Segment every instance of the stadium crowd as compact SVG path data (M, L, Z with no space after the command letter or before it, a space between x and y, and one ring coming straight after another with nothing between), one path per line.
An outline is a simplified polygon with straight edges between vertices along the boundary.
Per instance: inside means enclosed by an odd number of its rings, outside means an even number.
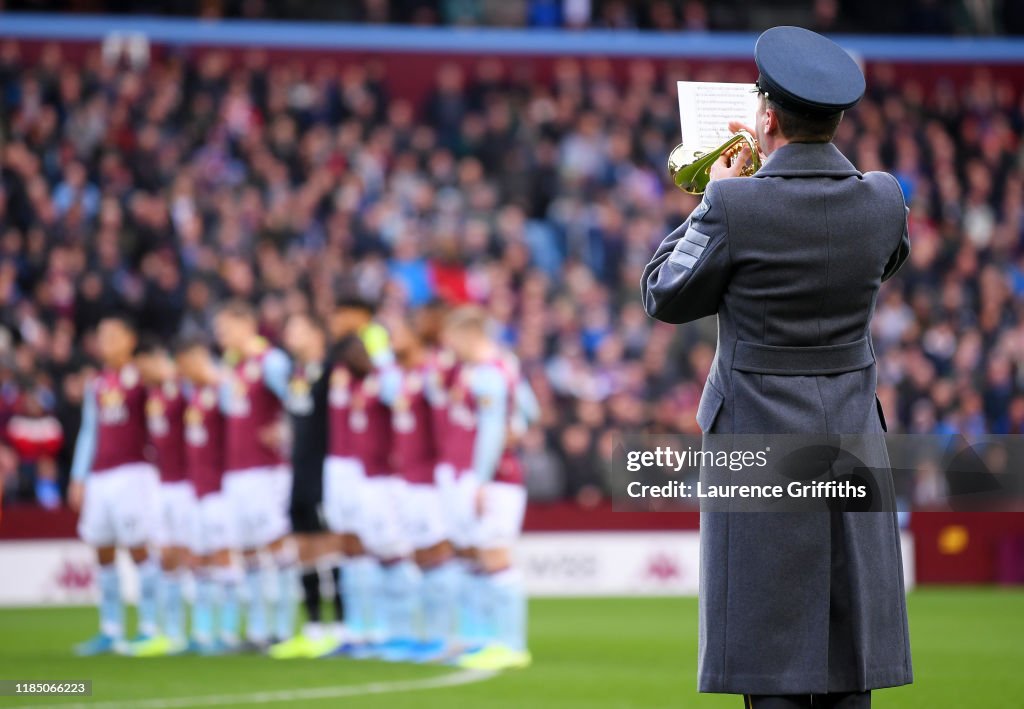
M664 77L647 61L631 61L626 82L616 82L608 61L559 60L551 83L518 78L497 60L482 60L472 74L444 65L428 100L418 105L388 92L387 76L360 65L234 63L217 51L193 59L174 56L134 67L90 53L84 61L69 61L55 45L30 64L11 41L0 46L0 431L0 475L10 498L59 505L79 421L83 384L94 364L94 326L105 311L131 310L145 328L162 337L209 331L214 305L232 296L258 304L262 333L278 342L286 314L305 310L325 315L341 283L378 303L382 317L400 317L430 300L483 303L521 360L544 411L542 425L525 438L523 456L531 499L594 503L607 494L614 431L638 429L694 433L696 405L714 353L714 320L677 328L648 320L639 298L640 274L662 236L681 222L698 201L670 187L663 164L680 131L673 80L714 76ZM863 170L885 169L897 174L911 207L912 259L880 295L874 329L882 401L891 431L1023 433L1024 414L1024 94L981 70L962 88L940 81L932 92L884 67L874 67L867 97L842 122L836 143ZM927 485L915 502L929 504Z

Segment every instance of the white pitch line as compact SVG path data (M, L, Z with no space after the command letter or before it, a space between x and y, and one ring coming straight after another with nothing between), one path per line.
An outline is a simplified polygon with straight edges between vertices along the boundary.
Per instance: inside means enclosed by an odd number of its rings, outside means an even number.
M265 704L303 700L317 700L451 687L484 681L497 675L493 671L463 670L435 677L420 679L370 683L359 685L345 685L247 693L143 699L134 700L40 705L24 705L10 709L179 709L190 707L219 706L237 704Z

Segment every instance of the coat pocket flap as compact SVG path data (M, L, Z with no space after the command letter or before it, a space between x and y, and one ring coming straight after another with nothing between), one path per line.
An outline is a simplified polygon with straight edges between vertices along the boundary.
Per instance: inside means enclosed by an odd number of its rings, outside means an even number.
M698 407L696 418L698 425L702 432L706 433L710 431L723 404L724 398L722 394L711 384L707 383L704 388Z

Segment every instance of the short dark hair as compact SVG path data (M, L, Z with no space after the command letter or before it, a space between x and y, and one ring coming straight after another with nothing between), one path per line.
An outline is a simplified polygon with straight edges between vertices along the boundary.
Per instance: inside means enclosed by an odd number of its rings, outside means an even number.
M785 138L794 142L831 142L844 114L842 111L821 117L817 116L810 116L794 112L782 107L776 102L766 98L767 106L771 108L778 118L780 131Z
M357 295L346 293L338 296L335 300L335 305L336 309L350 309L359 310L364 312L371 316L375 314L375 307L373 303L367 299Z
M361 379L373 372L373 362L362 340L356 336L351 336L344 339L337 349L338 360L356 379Z
M208 338L203 333L194 333L180 336L174 341L173 350L176 355L181 354L197 349L211 350L212 346Z
M135 355L147 355L168 354L168 348L164 340L153 333L145 332L140 336L135 351Z
M257 313L255 307L247 300L240 298L232 298L223 303L217 311L217 314L225 314L231 317L256 321L257 319Z
M113 310L103 314L98 322L108 321L115 322L134 334L138 333L138 327L136 319L133 314L125 310Z
M314 329L325 335L326 335L326 328L320 319L314 314L307 310L299 310L288 315L286 320L291 320L297 318L304 320Z

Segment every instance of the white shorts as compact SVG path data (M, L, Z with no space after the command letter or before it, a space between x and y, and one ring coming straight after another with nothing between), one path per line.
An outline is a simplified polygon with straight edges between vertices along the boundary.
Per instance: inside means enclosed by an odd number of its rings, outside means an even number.
M290 523L287 511L288 497L284 488L284 476L280 466L226 472L223 478L222 490L228 504L233 527L232 533L240 549L244 551L260 549L286 536L290 530Z
M366 478L362 465L358 459L331 456L325 460L323 479L323 497L322 506L324 519L329 530L336 534L358 534L362 525L360 516L365 504L363 500Z
M476 500L479 484L478 479L472 471L466 471L457 476L455 469L450 464L439 464L434 472L441 502L443 517L447 526L447 537L457 549L471 548L475 544L477 519L476 510Z
M381 559L395 559L408 556L413 550L402 521L402 513L405 503L405 482L398 476L388 476L366 477L363 498L365 505L361 518L362 526L358 533L368 552Z
M498 482L490 482L483 485L483 499L482 512L477 521L475 533L475 547L481 549L507 549L513 547L521 532L525 513L527 496L523 485Z
M280 502L287 517L290 508L293 476L293 472L290 466L280 466L274 469L277 489L276 493L276 497Z
M425 549L436 545L447 539L447 530L444 523L440 493L436 485L427 483L406 483L402 503L402 520L409 542L413 549Z
M157 542L163 547L190 547L194 532L196 503L193 486L188 480L173 482L161 482L159 489L160 515L160 525Z
M147 463L132 463L88 475L85 482L83 507L78 525L78 533L82 540L94 547L114 546L132 548L148 545L154 541L158 531L159 507L159 476L155 467Z
M193 533L190 548L198 556L206 556L222 550L230 550L235 548L231 510L226 498L222 491L206 495L196 502L196 513L193 518Z

